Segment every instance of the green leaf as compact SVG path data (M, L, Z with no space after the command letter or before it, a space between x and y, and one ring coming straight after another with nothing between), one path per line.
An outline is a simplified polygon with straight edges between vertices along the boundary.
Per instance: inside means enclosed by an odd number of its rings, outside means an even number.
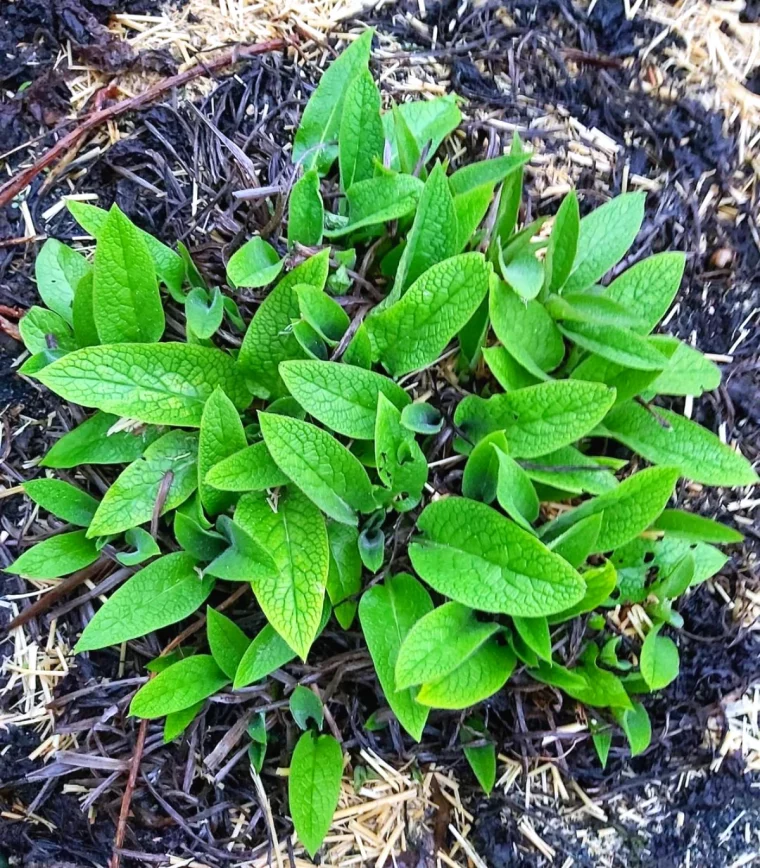
M642 646L640 658L640 664L641 674L651 690L660 690L667 686L677 677L679 670L679 655L677 647L670 638L658 635L662 626L658 624L650 630Z
M336 238L365 227L375 226L399 219L413 213L417 207L424 185L419 178L409 175L385 174L354 183L346 195L349 207L348 223L337 228L325 231L325 235L330 238Z
M164 332L165 320L154 264L147 245L137 227L114 205L97 237L93 274L93 302L94 320L100 340L104 343L130 342L137 343L158 341Z
M435 708L457 710L467 708L487 699L502 688L514 669L516 662L515 654L508 648L497 643L495 639L490 639L446 677L422 685L417 695L417 702Z
M185 276L185 264L180 255L145 231L135 227L142 240L146 244L152 260L155 271L159 278L176 298L182 296L182 286ZM108 218L109 212L86 203L68 200L66 204L68 209L76 221L91 235L99 240L102 231Z
M570 670L555 663L550 666L544 662L529 672L535 679L562 689L565 693L589 706L632 709L632 703L620 679L612 673L597 667L596 662L598 648L592 644L583 655L581 664Z
M571 273L563 288L563 292L573 292L585 289L593 284L624 256L636 237L643 221L646 194L637 192L619 195L595 210L581 220L577 251Z
M51 350L59 350L66 354L77 348L77 343L69 325L59 314L41 307L32 306L19 322L19 330L26 349L33 354L41 353Z
M492 242L489 248L489 258L493 258L494 251L498 251L513 233L517 223L522 195L524 175L524 169L522 164L519 169L510 174L505 180L501 189L500 196ZM510 152L510 156L517 157L526 156L518 134L514 132ZM528 160L533 155L527 154Z
M163 737L164 744L168 744L184 732L187 728L197 716L204 704L203 699L201 701L185 709L167 715L164 726Z
M513 357L504 347L495 345L483 348L483 356L489 369L500 386L506 391L514 391L518 389L537 384L542 380L549 379L542 373L540 377L529 373L524 366L519 365Z
M577 522L592 515L602 514L602 523L595 548L599 552L609 551L625 544L647 529L662 511L671 495L679 474L677 469L670 467L647 468L629 477L613 490L605 493L563 514L541 528L542 539L553 539Z
M62 520L83 527L88 526L98 506L98 501L90 495L78 488L62 480L52 479L38 479L29 481L23 484L24 491L35 503Z
M758 476L748 461L738 452L723 443L711 432L688 419L667 409L657 407L650 409L635 403L628 403L613 410L605 419L602 426L605 434L612 437L655 464L666 464L678 468L681 475L694 481L709 485L732 486L752 485L758 481Z
M358 604L350 598L357 596L361 588L362 563L358 547L358 533L356 528L335 522L328 522L327 526L330 554L329 569L326 588L338 621L343 628L348 630L353 622Z
M665 335L657 335L649 337L649 343L669 358L667 366L650 384L651 391L657 394L701 396L704 392L716 389L721 384L721 373L719 367L695 349L684 343Z
M199 654L181 660L160 673L140 689L132 700L129 711L131 716L147 719L154 719L185 710L212 695L229 683L229 679L218 666L212 656Z
M463 604L483 611L530 617L551 614L572 605L583 596L584 586L580 576L565 560L550 551L532 535L503 517L486 505L462 498L450 497L428 505L418 519L417 527L425 536L416 538L409 548L411 561L419 575L437 591Z
M680 252L667 252L657 254L636 263L624 272L608 286L606 296L621 304L637 319L639 323L632 328L640 334L648 334L666 313L679 289L685 266L685 255Z
M267 624L249 645L241 660L235 675L233 688L237 690L264 678L277 669L296 658L296 654L271 625Z
M466 371L474 371L479 363L486 340L490 322L488 306L488 300L484 299L476 311L458 334L460 353L458 361L459 368Z
M308 284L304 284L296 287L301 315L306 322L311 326L324 341L332 346L336 346L345 333L350 323L349 318L343 309L336 301L319 289Z
M546 266L546 285L549 292L556 292L562 287L570 275L577 251L580 227L580 221L577 195L573 189L564 199L558 211L553 223L545 260Z
M605 416L614 402L615 392L601 384L572 380L546 382L504 394L496 395L487 400L474 396L467 396L457 407L454 418L457 425L475 442L486 433L495 430L504 430L512 457L532 458L547 454L569 444L590 433Z
M429 404L422 401L417 401L402 408L401 419L401 424L409 430L422 435L431 435L439 433L443 429L444 420L439 410Z
M195 559L187 553L177 552L161 557L136 573L111 595L87 626L74 649L76 653L102 648L142 636L179 621L194 613L205 601L211 592L214 583L212 579L200 579ZM179 707L185 708L201 697Z
M410 402L408 395L390 379L371 371L344 364L307 360L299 360L280 363L280 375L291 393L306 411L332 430L351 438L371 440L375 435L378 395L382 394L400 409Z
M189 292L185 301L185 311L188 328L191 334L202 340L209 339L219 328L222 322L224 314L224 298L219 288L215 287L210 294L204 289L196 287Z
M425 168L421 161L421 147L417 142L409 126L400 111L399 106L394 104L390 113L386 113L381 120L384 127L384 139L390 142L392 147L397 151L396 157L401 171L406 174L415 174L415 170L420 167L419 175L424 181L425 177ZM385 122L390 120L392 115L392 124Z
M426 458L416 441L414 434L401 424L401 411L381 392L379 399L375 432L375 453L378 475L381 481L390 491L394 498L394 507L400 511L411 509L419 503L428 475L428 467Z
M661 372L654 370L631 369L594 354L585 357L570 373L570 377L575 380L603 383L616 390L616 397L615 404L620 404L645 391L659 377Z
M250 380L254 394L261 398L276 398L287 393L279 375L278 366L280 362L289 359L302 358L304 354L292 332L291 323L300 317L299 302L295 287L302 284L309 284L320 290L324 288L328 273L330 250L325 249L288 273L267 296L257 310L246 332L238 357L238 364L241 374Z
M298 685L291 695L289 703L290 711L296 723L301 730L307 730L310 718L316 723L317 729L321 729L324 721L324 712L322 702L312 691L302 685Z
M214 348L176 343L156 344L116 344L83 348L67 355L40 371L36 376L47 387L70 402L151 423L193 427L199 427L204 403L218 385L240 410L249 404L250 396L231 355Z
M13 563L3 568L6 572L32 579L52 579L67 575L90 565L98 559L99 551L94 541L87 539L85 530L55 535L38 543L18 557Z
M235 522L225 515L218 516L217 527L229 543L229 547L210 564L205 568L205 574L232 581L253 582L262 577L267 582L277 571L276 565L272 557L252 536L249 529L237 521L238 515L245 516L245 504L241 510L239 502L235 515Z
M618 483L609 466L599 463L592 457L586 455L572 446L565 446L546 455L536 457L530 462L524 463L524 468L529 478L536 482L576 494L585 493L596 495L614 489Z
M35 261L35 277L39 294L47 307L65 320L69 325L73 324L72 308L76 287L83 276L91 271L91 265L81 253L72 249L53 238L49 238L43 245Z
M439 162L430 173L419 200L414 219L397 271L393 289L381 307L389 306L402 297L408 288L426 271L434 265L459 253L457 219L453 198L443 166Z
M497 490L496 494L499 504L509 517L519 525L529 532L533 532L531 525L537 520L540 506L537 494L526 472L508 455L498 447L494 447L497 455L499 465Z
M358 542L359 555L364 566L370 572L374 574L378 572L382 566L384 560L385 546L385 536L384 531L380 528L369 525L364 527L359 535Z
M159 437L161 432L152 426L140 426L112 433L108 433L119 420L118 416L98 412L74 429L68 432L55 443L42 459L39 466L62 469L75 467L85 463L97 465L105 464L128 463L139 457L147 447Z
M309 246L315 246L320 245L322 241L324 218L324 207L320 192L320 186L319 177L316 171L312 169L304 173L303 177L294 185L290 195L287 236L289 245L297 243Z
M633 709L615 709L614 713L617 720L624 732L631 750L631 756L636 756L644 752L651 742L652 733L651 724L647 711L640 702L633 702Z
M174 535L181 548L200 561L208 562L213 561L220 556L227 546L225 538L221 534L210 531L201 525L198 519L183 512L185 503L175 512L173 524Z
M376 353L390 372L397 376L425 366L436 360L460 329L464 327L476 310L488 291L490 268L480 253L467 253L447 259L433 266L418 278L401 300L365 321Z
M197 486L197 433L173 429L146 449L144 457L136 460L125 469L111 486L100 503L87 532L88 537L118 533L151 520L160 493L163 498L162 515L178 506L190 496Z
M496 747L489 739L481 719L469 718L460 730L460 739L463 745L463 752L477 780L486 795L490 795L496 780ZM487 743L479 746L472 746L472 742L482 741L485 737Z
M423 100L401 103L396 110L402 117L421 154L426 148L426 159L432 158L445 138L459 126L462 116L457 104L459 97L452 93L429 100ZM392 166L398 165L398 146L394 136L394 114L386 113L383 118L385 138L390 140L395 147L392 150Z
M259 420L263 436L272 457L280 469L323 511L330 517L345 524L357 525L356 511L371 512L375 505L370 481L364 468L355 456L327 432L301 420L259 412Z
M651 529L662 531L668 536L687 540L691 542L702 542L726 544L740 543L744 539L743 535L733 528L708 518L702 516L676 509L665 509L652 524Z
M279 256L274 248L260 237L254 236L234 253L227 264L227 278L235 287L249 287L253 288L265 286L274 281L283 268L284 262Z
M368 369L372 366L372 346L364 323L360 324L345 350L341 359L343 363Z
M669 360L645 339L632 330L608 324L600 324L584 322L574 322L571 327L561 325L560 330L567 338L582 348L624 367L636 370L665 370Z
M314 167L321 175L327 173L338 154L337 138L346 97L352 83L367 68L374 30L368 29L342 52L327 68L322 75L318 86L309 99L293 142L293 162L301 164L306 172Z
M632 329L638 322L635 317L627 308L604 295L597 294L605 291L603 287L594 286L590 290L583 292L568 293L564 295L551 295L546 302L546 309L552 317L558 320L564 320L574 323L587 323L595 325L609 325Z
M242 630L230 619L209 605L206 612L207 622L207 635L210 649L213 657L218 666L230 680L234 678L239 665L250 643L248 638Z
M395 686L399 690L442 678L452 672L480 649L501 627L495 622L484 623L478 622L473 611L467 607L455 602L449 602L431 611L414 624L401 645L395 667Z
M135 566L140 564L161 554L161 550L158 544L155 540L148 532L141 528L132 528L125 532L125 543L134 549L130 552L121 552L116 555L116 560L121 564L125 566Z
M278 499L275 511L264 493L251 493L242 497L235 514L235 521L274 559L275 571L263 572L252 579L254 593L269 622L304 661L318 631L329 567L329 548L324 518L308 498L296 489L288 488Z
M487 183L468 191L454 196L453 202L456 219L457 233L457 242L454 250L454 254L462 252L475 240L474 236L483 219L487 213L493 199L494 191L494 184Z
M516 631L525 643L537 656L551 664L552 660L551 637L547 617L533 618L514 616L513 621Z
M593 744L603 770L606 769L610 749L612 742L612 732L605 730L591 728L591 735Z
M265 490L287 484L290 480L280 470L273 460L265 443L261 441L236 452L213 466L207 473L205 479L207 484L222 491L237 492Z
M222 390L218 386L207 400L201 418L198 447L198 488L203 506L207 513L212 516L224 511L234 502L234 498L206 483L207 472L223 460L245 449L247 441L238 410Z
M500 267L502 276L507 285L521 298L527 301L535 299L544 284L544 267L535 257L533 250L529 249L527 251L517 256L506 263L500 257Z
M496 498L499 475L499 450L505 451L509 448L503 431L495 431L482 438L473 449L469 456L464 470L462 482L462 492L465 497L489 504Z
M354 183L373 177L375 160L382 160L385 136L380 115L381 99L378 88L369 70L363 70L353 78L346 90L338 137L340 177L343 190L349 190Z
M606 561L600 566L590 568L581 574L586 587L583 598L573 606L557 614L550 619L552 623L558 623L566 621L585 613L593 611L606 602L616 587L618 578L616 569L611 561ZM583 523L597 522L597 527L601 528L600 515L596 515L584 520L574 527L580 527Z
M566 560L576 569L582 565L595 548L601 526L602 514L600 513L581 520L573 525L550 543L548 547Z
M340 746L333 736L327 735L318 736L306 731L300 738L293 753L288 780L288 796L290 813L299 839L313 859L329 829L338 803L343 767L343 759Z
M399 722L415 741L419 742L428 716L428 709L417 703L412 689L398 690L395 681L395 669L400 647L405 638L416 622L434 608L428 593L420 583L410 575L403 573L388 578L381 584L375 585L365 592L359 604L359 616L363 632L385 697Z
M452 192L458 196L489 185L492 187L501 182L508 176L520 170L524 164L530 160L531 154L509 154L490 159L474 162L460 168L450 176L449 181Z
M72 316L75 338L79 347L96 346L100 341L94 316L94 286L92 270L82 277L76 287L72 308Z

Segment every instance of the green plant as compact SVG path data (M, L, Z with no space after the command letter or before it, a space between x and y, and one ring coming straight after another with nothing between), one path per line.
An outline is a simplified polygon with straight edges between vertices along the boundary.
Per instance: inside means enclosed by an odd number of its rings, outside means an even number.
M252 640L224 614L207 609L207 654L181 649L148 665L155 676L133 697L131 714L165 719L166 740L181 734L215 691L244 688L298 657L305 659L334 612L339 626L351 630L356 613L387 701L404 730L419 741L431 709L467 709L501 690L518 664L530 676L597 710L590 732L604 763L616 721L637 753L649 743L649 720L637 697L670 684L678 672L678 646L662 632L681 623L672 601L717 572L727 559L713 544L738 542L742 536L721 524L667 507L679 477L710 485L752 485L758 477L745 459L696 423L652 402L656 396L698 396L721 381L717 366L677 338L649 334L671 305L682 278L684 256L666 252L638 261L605 285L600 282L632 246L644 217L644 194L623 194L580 219L576 195L568 194L547 233L545 217L521 226L519 216L526 153L516 137L509 154L450 171L433 155L461 120L455 96L391 107L385 112L368 68L370 31L334 61L308 103L292 152L301 176L291 191L287 236L275 246L255 236L230 258L226 272L232 288L271 286L234 351L218 331L225 319L232 330L245 328L233 298L207 286L182 245L176 252L135 227L120 210L68 203L74 218L98 240L93 261L51 239L37 257L37 287L48 308L33 307L20 326L30 356L21 369L67 400L98 411L58 441L41 462L48 469L88 464L126 465L100 501L66 482L43 478L24 485L31 500L80 530L60 533L24 552L9 570L34 579L56 578L108 556L141 568L107 599L80 637L76 652L100 649L179 622L207 602L217 582L249 582L268 623ZM290 706L303 732L293 756L289 789L295 828L311 854L320 846L337 802L342 768L341 748L332 736L317 734L324 714L316 696L298 687ZM486 791L495 783L495 749L480 720L473 717L462 730L463 751ZM449 442L464 467L460 491L437 491L429 482L429 456ZM643 645L619 635L606 612L636 603L645 615ZM421 398L436 381L448 381L461 396L452 416ZM165 342L164 306L185 307L186 340ZM257 718L250 728L252 768L260 771L267 747L266 721ZM614 440L653 465L645 469L604 452ZM558 659L571 630L584 644L567 666ZM352 320L345 311L370 308L368 288L386 287L384 299ZM322 189L340 193L336 212L325 211Z

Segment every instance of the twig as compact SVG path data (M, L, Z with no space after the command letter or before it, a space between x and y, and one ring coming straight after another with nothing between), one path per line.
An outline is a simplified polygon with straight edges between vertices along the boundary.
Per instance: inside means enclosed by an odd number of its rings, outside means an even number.
M121 804L117 828L114 841L114 848L109 868L119 868L121 861L121 855L120 851L126 835L128 817L146 740L148 721L147 717L140 722L134 753L131 761L128 778Z
M210 75L242 59L285 48L285 40L275 39L267 42L233 47L206 63L200 63L178 74L156 83L143 92L90 114L75 128L65 135L51 148L43 154L29 167L20 172L0 188L0 208L4 207L30 184L39 173L59 160L90 131L126 112L138 110L173 88L180 87L201 76Z

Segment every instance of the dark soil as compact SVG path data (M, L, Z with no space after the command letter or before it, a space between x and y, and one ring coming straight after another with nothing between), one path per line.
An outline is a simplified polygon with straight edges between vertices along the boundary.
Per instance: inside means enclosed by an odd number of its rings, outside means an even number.
M665 249L685 250L689 262L677 313L667 330L686 339L694 333L702 351L727 354L748 314L760 305L760 254L750 231L758 203L743 204L735 221L726 222L711 208L699 216L703 177L709 171L721 197L745 177L731 129L676 78L667 81L680 98L663 102L639 86L647 71L638 54L659 30L642 16L626 22L620 0L599 0L590 19L567 0L510 0L457 15L458 2L428 3L427 25L448 36L434 48L435 60L450 66L456 91L468 99L467 114L481 107L529 130L535 148L561 156L567 136L534 127L536 120L557 107L624 146L609 180L592 168L576 170L574 178L585 211L622 189L624 164L632 173L665 180L648 198L646 222L634 250L636 258ZM757 829L760 811L755 783L738 759L725 761L718 775L702 776L713 756L702 740L708 717L720 717L722 700L760 681L757 635L739 627L720 596L703 587L682 601L681 676L670 688L647 703L655 734L652 748L631 762L622 739L615 739L606 771L601 770L588 740L568 752L542 746L543 737L576 717L572 703L560 708L553 692L531 690L518 678L488 704L488 723L502 753L526 762L547 754L606 808L623 795L629 806L656 788L659 811L644 828L632 821L610 819L618 834L608 864L575 836L578 829L594 831L605 824L585 817L559 822L556 811L531 805L528 813L546 842L579 865L679 865L684 863L726 866L745 852L744 822ZM286 142L303 105L300 90L318 72L273 55L250 62L197 106L202 116L172 99L132 119L133 133L97 159L75 190L97 190L102 207L115 201L142 227L167 241L184 240L211 281L222 281L224 262L242 239L270 221L262 206L234 199L231 192L253 184L216 132L234 140L253 161L260 184L290 185L290 159L276 143ZM0 806L10 806L14 798L57 825L56 830L0 819L0 853L20 865L103 865L109 857L125 778L86 760L87 756L130 760L136 731L124 714L145 662L172 637L172 631L131 644L122 676L115 651L84 656L57 690L58 732L79 734L80 767L68 755L43 765L26 759L38 740L30 730L0 732ZM274 680L264 687L213 700L188 736L168 747L161 746L159 730L151 726L126 845L138 866L169 853L219 865L229 864L230 806L256 803L242 742L234 742L203 775L198 764L255 704L279 702L282 685ZM33 79L33 85L0 107L0 121L13 148L57 124L67 107L52 61L62 38L120 55L84 13L102 22L113 9L145 10L151 2L32 2L8 5L11 27L0 30L0 81L8 92ZM362 725L380 703L372 670L356 633L328 633L320 643L314 667L287 667L292 678L310 674L321 685L350 752L366 744L389 758L456 765L463 780L471 780L457 744L458 715L434 713L421 746L413 748L394 725L373 735ZM751 461L760 455L760 330L755 327L734 352L719 390L695 403L695 418L715 431L721 423ZM23 416L36 420L0 454L3 472L15 485L69 417L51 396L8 372L20 346L0 333L0 400L6 431ZM543 863L516 829L526 806L512 794L479 801L473 786L477 848L490 866ZM0 246L0 303L25 307L36 300L32 277L35 245ZM757 560L760 531L743 526L748 541L734 549L719 581L732 600L741 586L758 590ZM374 22L411 52L431 50L404 14L419 15L417 0L402 0ZM271 771L286 763L291 732L285 714L272 731L279 734L263 776L277 817L285 786ZM79 232L65 212L46 225L40 216L60 195L60 189L38 196L39 179L27 199L35 224L63 241ZM730 521L730 493L682 486L679 505ZM1 502L1 527L11 534L0 550L0 565L12 559L23 505L15 498ZM71 644L93 610L90 601L53 611ZM92 824L75 796L61 793L65 782L103 788ZM493 134L476 119L467 123L469 150L481 156ZM0 214L0 239L25 234L17 207ZM529 187L525 216L554 212L558 204ZM243 599L234 616L251 635L259 623ZM254 844L267 838L263 820L254 808L248 832ZM19 593L20 580L0 574L0 592ZM710 259L720 249L731 251L729 266L717 268ZM701 772L691 786L678 788L679 775L688 769ZM725 843L720 834L743 811L747 812ZM200 208L193 214L193 182L202 193ZM645 62L657 66L667 39ZM46 636L48 620L28 626ZM285 830L284 809L276 821Z

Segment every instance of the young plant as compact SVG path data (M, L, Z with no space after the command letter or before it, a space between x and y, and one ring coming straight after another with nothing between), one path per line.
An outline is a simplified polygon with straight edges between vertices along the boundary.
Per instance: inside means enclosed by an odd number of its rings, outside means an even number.
M120 211L70 202L71 214L97 241L93 261L51 239L37 259L37 286L47 308L33 307L20 326L30 356L20 369L66 400L97 411L56 443L40 464L50 470L92 464L120 467L100 500L54 477L26 483L28 497L67 524L61 532L24 552L8 570L35 579L56 578L113 557L137 570L98 610L77 642L76 653L105 648L175 624L207 603L215 587L249 583L268 624L252 639L212 607L207 610L207 645L154 660L155 676L133 697L132 715L165 719L165 738L178 736L216 691L242 689L310 651L335 612L337 625L352 630L356 613L386 701L409 736L420 741L431 709L468 709L501 691L515 669L594 709L591 732L603 761L616 723L637 752L646 748L651 730L639 697L668 685L678 673L676 600L721 569L727 558L715 545L742 539L730 527L668 507L679 479L720 486L750 486L759 479L745 458L705 429L654 399L700 395L720 384L718 368L687 343L651 332L670 307L682 279L684 255L659 252L604 280L635 241L644 217L644 193L621 194L581 219L575 193L567 195L552 222L519 223L523 167L531 157L516 138L508 154L452 170L434 154L461 119L455 96L381 109L380 94L367 69L372 35L368 30L332 64L308 103L292 151L301 178L292 190L286 234L272 244L254 236L227 263L228 288L207 287L183 246L177 252L139 229ZM293 753L288 792L295 828L309 853L317 852L337 803L343 762L337 741L307 729ZM495 748L476 717L463 730L463 750L486 791L495 780ZM464 469L460 490L436 490L429 482L429 459L449 443ZM241 287L269 287L234 352L218 328L244 326L233 298ZM299 725L319 729L323 711L313 694L298 687L290 706ZM620 635L606 615L612 607L639 607L645 640ZM424 401L431 378L461 395L452 417ZM263 718L251 724L251 760L257 773L265 759L267 728ZM581 630L584 647L566 666L566 639ZM173 330L178 308L185 310L185 334ZM372 308L368 284L385 297Z

